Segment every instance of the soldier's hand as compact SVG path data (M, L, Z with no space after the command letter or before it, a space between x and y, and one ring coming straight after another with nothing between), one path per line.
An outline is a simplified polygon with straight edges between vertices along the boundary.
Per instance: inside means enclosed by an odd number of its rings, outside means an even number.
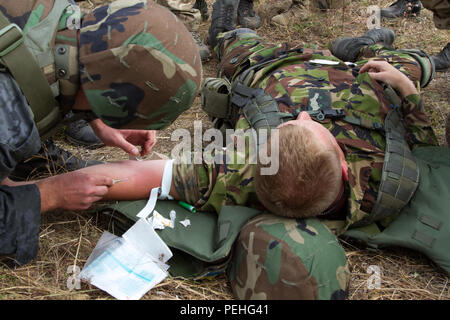
M147 154L151 151L153 147L156 143L156 130L130 130L122 129L124 130L119 130L115 146L116 146L122 149L126 152L134 156L143 156ZM140 152L135 146L141 146L141 150Z
M90 207L93 203L102 199L108 192L109 187L113 186L113 180L108 177L96 175L91 175L78 171L75 171L51 177L36 182L41 195L41 212L44 212L55 209L76 210L84 210Z
M99 118L89 123L98 137L105 145L117 147L134 156L143 156L151 151L151 150L156 143L156 130L139 130L117 129L112 128L103 123ZM136 146L141 146L141 151L140 153Z
M418 93L412 81L404 74L386 61L370 61L363 65L360 70L360 73L368 72L371 78L378 81L383 82L389 85L393 88L397 90L405 97L410 94L416 94Z

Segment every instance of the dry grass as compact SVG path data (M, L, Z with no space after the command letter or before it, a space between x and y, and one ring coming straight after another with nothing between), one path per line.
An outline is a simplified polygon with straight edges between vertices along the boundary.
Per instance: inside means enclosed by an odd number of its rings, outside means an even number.
M67 280L71 274L67 272L69 267L74 266L82 267L109 223L93 209L88 212L52 212L43 215L42 220L38 257L31 263L21 268L14 268L8 258L0 260L0 299L113 299L109 295L83 282L80 290L68 291ZM394 299L431 300L450 299L449 277L428 259L421 254L404 249L395 248L379 252L370 251L354 243L342 242L346 252L351 271L349 298L353 300L364 299ZM366 30L365 8L370 5L388 6L391 0L373 1L360 0L352 2L343 9L330 11L325 14L311 14L309 18L298 22L294 29L272 27L266 18L263 26L258 33L274 42L314 43L324 48L336 37L344 35L359 35ZM397 36L396 43L397 47L421 48L432 55L438 52L450 41L449 32L436 29L432 21L432 14L428 10L423 10L418 18L397 20L383 23L395 30ZM226 276L222 275L212 279L197 281L168 278L151 290L143 299L233 299ZM424 104L436 130L440 143L444 144L444 122L449 109L449 73L439 73L423 93ZM201 109L198 97L192 108L182 115L167 129L160 132L158 145L148 159L156 158L161 154L169 154L175 143L170 141L171 132L177 128L192 128L194 120L204 120L204 126L208 125L206 116ZM92 150L73 146L65 142L63 132L54 138L59 145L85 159L93 159L108 161L128 158L124 152L108 147ZM370 275L366 272L369 265L378 265L381 271L381 289L369 290L366 284ZM218 59L214 58L204 65L204 76L215 76ZM107 0L89 0L81 2L84 8L88 9ZM209 21L203 23L200 28L201 38L206 39ZM271 1L261 0L255 7L259 10ZM211 10L213 0L207 0ZM262 10L261 15L267 17Z

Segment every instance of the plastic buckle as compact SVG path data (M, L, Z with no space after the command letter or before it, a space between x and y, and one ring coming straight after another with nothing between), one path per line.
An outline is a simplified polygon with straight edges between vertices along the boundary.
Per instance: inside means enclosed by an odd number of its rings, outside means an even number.
M306 112L312 117L315 117L317 120L322 121L326 119L326 118L333 119L338 119L343 118L345 117L345 113L343 109L328 109L324 110L320 109L321 110L310 110ZM294 112L293 115L295 116Z
M323 111L323 110L318 109L320 110L311 110L305 111L308 113L310 117L313 117L320 121L322 121L324 120L326 115Z
M327 110L322 110L323 114L324 114L325 118L333 118L331 119L341 118L345 117L345 113L343 109L329 109Z
M12 23L5 27L0 30L0 45L2 45L0 48L0 57L2 57L6 55L18 47L23 41L23 33L21 28L16 24ZM3 36L14 28L19 32L20 37L17 39L15 39L6 45L1 44L1 39Z

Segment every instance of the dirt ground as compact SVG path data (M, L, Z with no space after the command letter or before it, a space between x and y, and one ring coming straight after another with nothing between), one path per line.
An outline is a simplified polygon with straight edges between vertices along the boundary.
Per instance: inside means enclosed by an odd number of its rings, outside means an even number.
M82 268L104 230L108 228L107 223L94 208L88 212L76 212L60 211L43 214L38 256L31 264L18 268L12 268L6 259L0 260L0 299L114 299L109 295L86 283L82 283L80 290L68 290L67 283L72 265ZM371 299L380 300L410 299L415 300L429 300L450 299L449 276L427 258L419 253L399 248L386 249L377 253L357 244L340 241L345 249L351 272L349 300ZM324 49L334 38L345 35L356 36L367 31L366 22L368 15L365 9L370 5L387 6L392 2L388 0L374 1L370 0L351 1L343 8L321 13L309 12L304 19L296 20L292 28L281 28L270 25L270 18L285 1L274 2L261 0L254 6L265 22L257 33L274 42L313 43ZM432 19L432 13L424 9L418 17L407 19L400 18L390 21L382 21L383 26L392 28L396 34L395 45L399 48L418 48L435 55L450 41L450 31L435 29ZM234 299L225 275L220 275L215 278L197 281L168 277L142 298L151 300L166 299ZM444 133L445 119L450 109L450 73L437 73L435 78L422 93L425 108L432 121L441 145L445 144ZM178 118L170 127L158 133L158 142L152 153L144 158L153 159L168 155L176 143L170 140L172 131L178 128L193 128L193 121L202 120L205 127L208 123L208 118L201 108L198 97L192 107ZM56 143L79 157L104 161L127 159L128 155L122 151L107 147L92 150L68 144L62 130L55 138ZM381 273L381 288L372 290L367 288L367 281L371 275L367 270L370 265L379 266ZM204 64L204 77L215 76L218 61L214 57ZM83 9L89 10L108 0L89 0L81 2ZM201 24L199 33L204 41L206 39L210 21L206 21ZM211 12L213 0L207 0Z

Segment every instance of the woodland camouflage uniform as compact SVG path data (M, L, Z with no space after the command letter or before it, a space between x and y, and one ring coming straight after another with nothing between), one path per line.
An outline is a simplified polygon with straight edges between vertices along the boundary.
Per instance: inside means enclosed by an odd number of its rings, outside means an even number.
M107 6L97 8L94 14L84 17L81 25L79 54L82 86L92 109L106 124L117 127L124 126L143 129L161 129L172 123L180 113L189 108L196 94L202 74L201 60L195 43L187 30L179 20L167 10L152 1L136 1L127 0L114 2ZM152 14L151 19L140 13L146 10ZM137 33L124 32L128 26ZM110 83L111 79L121 79L120 83Z
M266 58L282 55L288 50L287 56L267 65L256 73L250 86L254 88L261 88L275 99L281 112L293 112L296 108L304 111L311 110L311 104L319 102L324 109L344 109L347 115L363 120L359 126L336 119L325 119L322 123L334 135L345 154L349 169L349 182L345 189L348 200L342 214L332 219L291 219L270 215L258 216L248 223L241 231L229 272L233 291L239 299L259 298L278 299L337 299L345 297L349 279L349 272L344 251L338 244L334 235L340 235L369 214L376 200L380 181L386 145L384 135L366 124L383 123L385 115L392 107L379 83L371 80L367 73L358 74L359 67L371 59L386 60L404 73L419 86L422 74L422 70L418 62L408 53L390 49L377 44L362 49L358 61L354 67L349 67L341 62L335 66L307 63L311 59L340 60L332 56L329 51L294 47L287 43L276 45L270 44L252 32L244 32L228 38L221 34L215 50L220 59L219 75L233 81L240 72ZM177 191L181 196L201 210L219 212L220 207L227 205L243 205L259 207L253 183L254 164L226 164L200 165L175 165L174 170L174 180ZM426 145L437 145L437 141L427 117L424 112L419 95L410 95L400 103L408 132L407 141L411 146ZM241 115L235 129L250 129L248 121ZM387 226L394 216L376 223L381 228Z

